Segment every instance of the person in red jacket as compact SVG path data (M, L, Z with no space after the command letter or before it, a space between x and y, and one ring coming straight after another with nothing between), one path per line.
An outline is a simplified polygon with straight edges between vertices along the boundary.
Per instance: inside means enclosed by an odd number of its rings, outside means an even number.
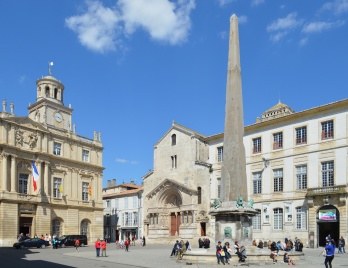
M128 249L130 244L130 240L129 239L125 239L127 240L124 242L125 247L125 251L129 252L128 251Z
M106 249L107 245L106 240L102 240L101 244L101 248L102 250L101 254L102 258L104 255L106 258Z
M96 257L99 257L100 255L101 242L99 238L98 238L96 242L95 243L96 253Z

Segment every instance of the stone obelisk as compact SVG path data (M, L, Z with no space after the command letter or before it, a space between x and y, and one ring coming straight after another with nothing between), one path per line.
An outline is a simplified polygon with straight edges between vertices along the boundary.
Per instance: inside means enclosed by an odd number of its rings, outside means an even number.
M257 214L253 207L253 201L245 202L248 201L247 187L246 168L245 150L243 142L244 128L243 113L242 90L240 60L239 38L238 27L238 19L236 15L232 15L230 19L230 30L226 95L225 120L222 167L221 182L221 195L220 200L215 198L214 207L210 212L211 216L215 216L215 240L226 241L230 242L238 240L250 240L252 237L251 230L251 217Z
M234 13L230 19L230 31L229 44L228 65L226 91L225 122L224 131L223 154L221 185L222 192L221 201L236 201L241 196L243 200L247 200L246 162L245 155L245 150L243 142L244 128L243 112L242 89L240 58L239 36L238 27L238 18Z

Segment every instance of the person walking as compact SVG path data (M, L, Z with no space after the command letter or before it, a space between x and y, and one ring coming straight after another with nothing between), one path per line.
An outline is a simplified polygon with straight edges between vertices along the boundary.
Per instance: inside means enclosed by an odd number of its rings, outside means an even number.
M325 261L324 263L326 268L328 268L328 267L332 268L332 261L334 258L335 249L336 247L335 242L333 239L329 240L328 238L325 248L326 254Z
M97 257L101 256L100 255L101 242L99 238L98 238L96 242L95 241L96 256Z
M102 249L101 253L101 257L107 257L106 254L107 243L106 240L103 240L101 243L101 251Z
M80 246L80 242L79 239L76 238L75 241L75 246L77 253L79 251L78 248Z
M126 241L124 243L125 247L125 251L128 252L129 251L129 247L130 243L128 239L126 239Z
M143 238L143 246L146 246L146 240L144 235Z

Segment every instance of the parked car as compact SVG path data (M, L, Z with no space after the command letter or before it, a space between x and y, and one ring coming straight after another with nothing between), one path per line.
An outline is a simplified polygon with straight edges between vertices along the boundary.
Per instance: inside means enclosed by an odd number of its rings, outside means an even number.
M66 235L59 237L58 242L58 246L60 246L64 248L66 246L75 246L75 239L78 239L80 242L80 246L82 247L86 245L88 245L87 238L87 236L85 235Z
M49 241L46 241L40 238L30 238L23 241L14 243L13 246L14 247L18 249L21 249L33 247L40 248L44 248L47 246L49 246Z

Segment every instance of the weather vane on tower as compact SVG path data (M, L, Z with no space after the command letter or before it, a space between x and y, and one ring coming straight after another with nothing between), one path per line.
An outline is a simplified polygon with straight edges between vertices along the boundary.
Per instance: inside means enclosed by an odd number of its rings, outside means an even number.
M48 71L49 71L49 75L52 76L52 71L51 67L55 64L53 62L49 62Z

